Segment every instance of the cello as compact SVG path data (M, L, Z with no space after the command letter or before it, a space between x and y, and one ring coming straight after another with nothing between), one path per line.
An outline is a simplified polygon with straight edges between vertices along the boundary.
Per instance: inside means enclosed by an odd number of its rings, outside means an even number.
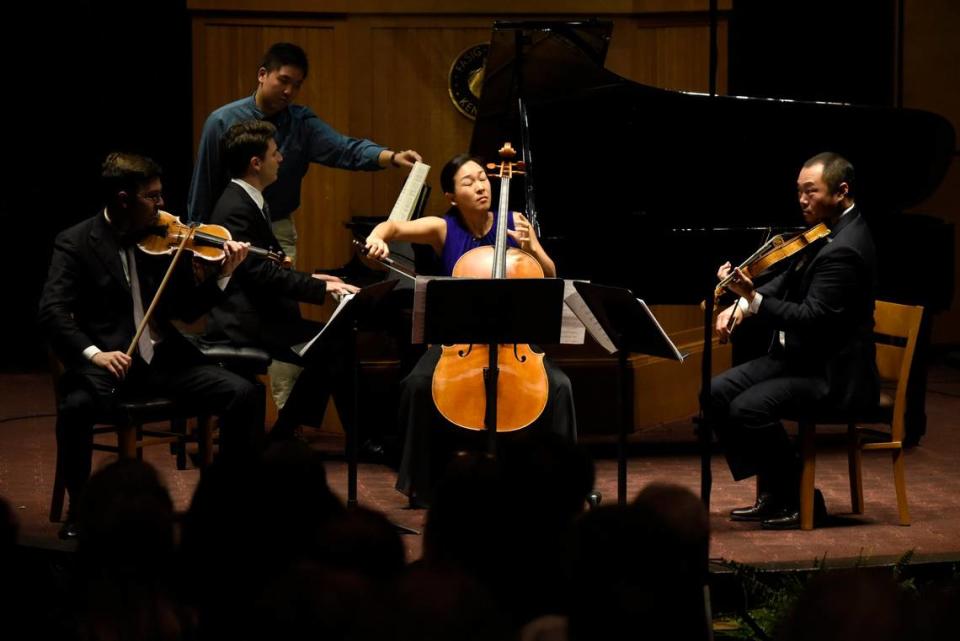
M535 352L528 344L498 345L471 345L444 345L432 379L432 398L439 412L453 424L466 429L479 431L485 429L485 416L487 409L486 381L489 372L496 372L496 432L507 432L519 430L533 423L547 407L548 381L542 353ZM517 154L509 142L500 150L501 162L487 164L488 176L500 178L501 184L496 223L496 237L494 246L477 247L463 254L455 264L452 275L456 277L491 278L544 278L544 271L537 259L523 250L508 246L507 238L510 184L511 176L523 174L523 164L512 160Z

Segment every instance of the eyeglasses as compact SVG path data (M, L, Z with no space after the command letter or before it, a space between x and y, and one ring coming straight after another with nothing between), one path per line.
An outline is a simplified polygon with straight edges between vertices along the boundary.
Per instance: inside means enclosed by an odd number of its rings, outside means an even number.
M138 196L146 200L150 200L154 202L154 203L158 203L162 201L163 195L161 191L154 191L141 194L138 194Z

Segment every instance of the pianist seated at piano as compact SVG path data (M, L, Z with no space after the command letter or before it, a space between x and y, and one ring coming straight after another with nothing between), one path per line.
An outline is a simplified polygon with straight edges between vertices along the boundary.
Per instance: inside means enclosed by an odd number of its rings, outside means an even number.
M451 207L445 217L427 216L411 221L386 221L377 225L366 239L366 250L372 258L385 258L389 255L388 242L397 240L430 245L440 260L445 275L450 276L459 258L473 248L495 244L497 218L491 207L490 181L479 160L462 153L450 160L440 172L440 185ZM431 346L401 385L400 420L406 431L397 489L411 497L412 504L427 507L431 501L434 490L447 461L454 452L464 449L483 449L485 441L484 433L464 430L444 419L435 406L432 394L433 373L441 356L441 346ZM501 433L499 438L506 448L515 439L523 439L542 431L554 432L571 441L576 441L576 425L571 385L568 376L544 359L548 382L547 407L535 422L517 431ZM507 217L509 246L527 251L540 264L546 277L556 277L555 264L540 243L529 221L518 211Z
M808 159L799 173L797 182L798 198L806 224L811 227L823 222L831 232L788 259L792 261L776 278L755 289L749 277L737 268L728 289L742 298L718 315L716 331L724 337L731 314L735 314L735 328L746 314L765 319L776 331L767 354L732 368L712 380L712 416L733 477L738 481L756 474L758 487L756 504L731 511L732 520L759 521L766 530L799 528L800 460L780 420L787 417L796 418L820 408L852 413L875 405L880 395L872 330L877 270L874 243L866 222L854 202L854 167L840 155L827 152ZM820 491L815 492L815 521L827 516ZM722 280L732 271L728 262L717 273Z
M207 327L207 340L259 347L268 351L274 360L297 366L305 365L291 347L309 341L322 326L301 317L298 302L322 304L327 296L357 292L358 288L332 276L306 273L284 268L273 261L257 257L234 275L225 293L225 299L211 310ZM224 160L232 178L214 207L209 223L227 227L235 240L241 240L259 248L282 254L280 245L271 228L269 210L262 191L276 181L282 157L275 142L275 127L267 121L249 120L234 124L226 131L222 146ZM302 371L296 366L289 396L278 400L280 414L270 434L272 440L292 437L300 423L318 424L331 391L345 427L352 419L352 377L344 374L346 351L327 344L325 358L316 358Z

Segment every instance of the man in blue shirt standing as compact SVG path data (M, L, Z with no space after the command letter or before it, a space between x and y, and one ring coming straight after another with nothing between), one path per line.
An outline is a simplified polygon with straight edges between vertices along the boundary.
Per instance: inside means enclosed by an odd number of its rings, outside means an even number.
M293 104L309 69L305 52L299 46L289 43L275 43L266 53L258 73L258 87L253 95L222 106L211 113L204 124L188 199L188 214L192 221L207 222L214 204L230 180L222 161L220 146L223 135L231 125L244 120L259 119L270 121L277 129L276 138L279 150L284 158L277 181L264 193L275 234L287 255L295 261L296 234L291 215L300 205L301 182L311 162L349 170L377 170L392 165L396 167L410 167L422 157L414 150L395 152L369 140L343 136L307 107Z
M263 210L284 253L295 263L297 234L291 215L300 205L301 184L311 162L349 170L378 170L387 166L410 167L422 157L413 149L395 152L371 141L342 135L305 106L293 104L308 71L308 61L303 49L292 43L277 43L268 48L258 72L258 87L253 95L222 106L211 113L204 124L188 199L188 214L191 221L208 222L214 206L231 179L221 156L221 141L226 131L237 122L254 119L270 121L276 128L276 142L283 159L276 182L264 191L265 206ZM298 367L278 362L270 367L272 393L278 407L282 408L297 376Z

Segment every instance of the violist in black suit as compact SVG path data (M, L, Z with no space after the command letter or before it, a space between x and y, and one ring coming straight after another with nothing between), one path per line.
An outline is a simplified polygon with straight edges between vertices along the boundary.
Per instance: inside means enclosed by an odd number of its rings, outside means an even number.
M39 304L39 321L65 371L59 382L56 431L58 454L71 504L61 538L76 536L74 507L90 473L93 424L111 415L119 399L139 395L170 397L192 411L220 416L221 456L240 457L253 453L261 427L253 424L259 403L253 383L210 363L170 324L170 319L195 320L215 302L249 251L244 243L228 242L218 277L198 282L188 256L182 257L132 357L125 354L170 262L170 256L149 256L136 248L136 243L155 219L163 203L160 167L148 158L126 153L111 153L101 168L106 208L57 236L48 275Z
M259 346L268 350L274 360L301 366L306 365L291 347L311 339L323 325L302 318L298 302L322 303L327 293L341 295L357 292L358 288L332 276L299 272L266 260L250 260L239 267L227 290L225 299L212 310L208 324L208 340L229 340L234 344ZM271 228L269 209L261 192L276 180L282 156L276 146L274 125L266 121L249 120L237 123L228 129L222 141L222 154L232 178L214 208L209 222L227 227L233 238L273 251L283 252ZM319 422L331 391L344 427L352 421L352 397L351 376L339 375L350 365L343 360L347 352L325 343L322 354L312 356L310 364L297 377L289 396L278 403L282 408L270 436L275 439L291 436L299 424Z
M799 203L808 226L824 222L831 234L796 255L789 266L773 280L755 289L750 279L738 269L728 289L743 298L719 314L715 330L724 337L731 314L735 314L734 327L749 315L764 319L776 332L767 354L726 371L712 380L712 408L716 429L735 480L758 476L758 497L755 505L732 510L731 519L761 521L765 529L799 528L799 458L780 421L781 417L802 415L822 406L846 412L874 406L880 397L873 338L873 319L877 272L875 250L870 230L854 201L854 168L846 159L829 151L810 158L800 171L797 184ZM815 501L815 518L821 519L827 514L818 490ZM728 262L717 273L722 280L732 271Z

